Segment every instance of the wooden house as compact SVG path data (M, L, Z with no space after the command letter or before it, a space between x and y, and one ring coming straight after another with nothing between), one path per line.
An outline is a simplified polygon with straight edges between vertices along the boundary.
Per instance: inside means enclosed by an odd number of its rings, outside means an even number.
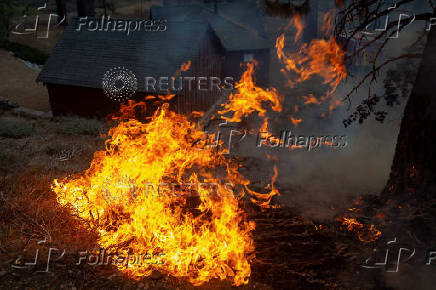
M156 78L177 76L206 77L210 76L223 78L223 74L221 62L224 52L221 42L212 28L203 22L190 21L186 22L169 21L165 23L166 27L165 31L132 31L128 34L124 31L101 30L79 29L80 22L78 18L74 18L65 31L37 78L37 82L42 82L47 86L52 110L54 115L77 115L87 117L99 116L103 117L118 110L120 102L109 98L102 89L102 80L106 72L119 66L133 72L137 80L137 89L132 99L142 100L148 95L164 94L168 92L151 90L145 83L145 77L151 77ZM181 113L188 113L194 111L205 111L216 102L223 92L216 90L187 90L185 84L182 90L172 91L176 95L171 104L173 109ZM181 64L192 62L188 71L180 72ZM100 19L88 19L88 21L100 21Z

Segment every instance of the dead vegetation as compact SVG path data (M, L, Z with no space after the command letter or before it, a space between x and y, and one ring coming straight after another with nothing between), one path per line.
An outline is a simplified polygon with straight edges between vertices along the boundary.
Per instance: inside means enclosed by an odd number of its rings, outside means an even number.
M76 265L79 253L84 250L95 251L97 235L66 207L60 207L50 187L53 179L66 177L85 170L89 167L94 152L104 147L104 124L98 121L72 118L51 120L26 118L4 113L0 118L0 122L6 120L10 123L32 129L28 134L4 135L0 136L0 209L2 213L0 217L0 287L9 289L30 287L43 288L62 287L67 289L82 288L146 289L151 288L174 289L190 289L195 288L188 283L160 273L138 280L128 279L111 266ZM351 277L357 273L362 246L351 233L338 232L338 223L324 224L322 230L313 222L301 217L297 208L280 208L263 210L246 203L245 208L250 219L255 221L257 225L254 236L256 248L255 257L252 261L252 274L249 285L241 287L247 289L256 288L263 289L299 287L322 289L337 288L346 288L355 283ZM49 273L44 273L46 265L43 260L33 267L18 268L28 262L34 260L37 249L42 259L46 259L50 248L60 249L52 254L60 256L62 249L67 251L58 261L51 263ZM211 281L202 286L213 289L220 289L232 287L230 281Z

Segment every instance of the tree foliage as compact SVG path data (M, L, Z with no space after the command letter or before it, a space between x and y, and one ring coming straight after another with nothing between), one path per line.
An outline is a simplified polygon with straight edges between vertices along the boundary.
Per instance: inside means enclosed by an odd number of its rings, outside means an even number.
M12 28L12 19L22 14L23 8L21 1L13 0L2 0L0 3L0 45L4 46L7 41L10 32Z

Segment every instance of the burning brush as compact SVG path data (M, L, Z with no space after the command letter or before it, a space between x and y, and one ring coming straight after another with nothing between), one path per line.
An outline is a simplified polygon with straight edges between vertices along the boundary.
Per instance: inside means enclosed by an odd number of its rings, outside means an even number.
M97 152L88 170L69 179L55 180L52 188L57 195L58 202L62 205L68 205L74 213L93 227L99 234L99 246L104 249L113 249L127 254L148 253L153 256L164 257L165 261L150 265L116 265L119 269L133 277L150 275L154 269L178 277L185 277L195 285L199 285L213 278L225 279L230 277L235 285L247 284L251 272L249 260L252 256L254 248L251 232L255 226L253 222L248 222L240 202L248 188L249 182L238 172L239 164L227 158L218 150L205 150L198 145L200 140L206 140L207 136L185 117L168 110L168 105L164 104L154 115L149 123L141 123L127 114L146 104L130 102L128 106L122 108L123 115L118 118L119 124L109 132L110 139L106 141L106 150ZM188 184L206 183L222 185L226 183L243 185L240 189L234 188L231 195L228 187L203 188L201 192L189 190L179 185L177 192L150 192L150 186L164 184ZM251 192L254 201L265 202L269 196Z
M243 197L247 194L252 202L262 207L268 207L273 196L280 195L274 184L278 174L276 166L267 195L249 190L250 181L237 170L242 166L235 159L231 159L221 150L207 150L205 146L215 139L214 135L209 136L184 116L168 110L168 104L163 104L146 124L134 118L137 109L145 109L145 104L131 102L121 107L121 116L114 118L119 124L110 130L105 150L96 152L89 169L72 177L54 181L52 187L60 204L71 208L72 212L94 229L99 235L98 244L102 249L113 250L127 255L146 254L155 259L154 263L140 264L116 264L119 270L132 277L149 276L155 270L177 277L183 277L195 285L200 285L212 279L232 279L234 285L247 284L251 273L250 261L254 258L254 244L252 234L256 223L248 221L242 206ZM314 41L308 46L304 45L296 55L289 55L284 52L284 35L277 38L277 53L279 60L285 64L287 71L292 71L298 75L296 82L305 81L313 75L320 75L331 88L326 96L311 103L319 103L332 95L341 80L345 79L344 53L333 38ZM276 112L282 112L283 98L274 88L263 89L255 85L254 74L255 63L247 63L247 69L219 113L220 117L230 122L237 122L254 113L263 120L261 129L268 131L267 107ZM182 184L206 184L219 185L200 189L185 188ZM361 229L359 225L343 222L350 230ZM299 28L296 40L302 34L298 18L295 24ZM294 126L303 120L291 117ZM190 62L181 67L181 71L189 69ZM330 103L331 107L339 103L333 98ZM162 183L169 187L160 193ZM164 102L174 95L161 98ZM227 184L237 185L229 188ZM194 112L201 116L203 112Z

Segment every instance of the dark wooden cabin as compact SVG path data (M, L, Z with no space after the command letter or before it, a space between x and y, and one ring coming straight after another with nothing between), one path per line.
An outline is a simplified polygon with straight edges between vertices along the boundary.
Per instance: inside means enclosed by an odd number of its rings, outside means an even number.
M258 63L255 72L257 85L267 87L269 83L270 50L273 45L267 40L265 28L264 18L256 7L249 3L243 1L221 2L216 3L204 1L204 4L192 4L183 2L184 4L177 2L163 7L157 6L150 7L150 17L156 19L167 19L171 21L181 21L185 22L196 21L202 21L208 23L217 36L225 50L225 56L222 62L223 74L227 76L232 76L239 79L245 69L243 63L255 59Z
M222 78L223 74L221 62L224 50L219 39L211 27L203 22L166 22L166 31L151 32L143 31L132 32L128 35L123 31L90 31L86 29L77 30L79 21L76 17L69 25L38 76L37 81L42 82L47 86L52 109L54 116L65 115L75 115L87 117L103 117L118 110L120 103L111 99L105 95L102 89L102 80L105 72L115 67L123 67L133 72L138 80L138 87L133 98L139 100L148 95L165 94L166 92L147 91L145 87L145 77L171 77L176 75L182 64L191 61L191 66L189 70L180 74L182 76L213 76ZM188 91L185 83L183 91L171 92L177 94L171 103L173 109L186 114L193 111L205 111L217 101L223 92L216 90L201 91L195 90Z

